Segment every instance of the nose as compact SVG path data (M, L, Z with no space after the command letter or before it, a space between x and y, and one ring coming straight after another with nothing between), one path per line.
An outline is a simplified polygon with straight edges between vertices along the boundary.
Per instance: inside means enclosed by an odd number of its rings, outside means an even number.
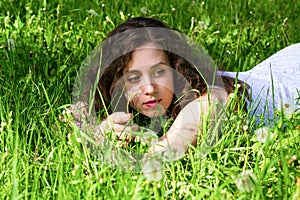
M149 84L142 86L142 91L144 95L154 95L156 92L155 86L152 84Z
M150 81L152 80L148 78L147 80L144 80L142 87L141 85L141 90L144 95L153 95L157 92L156 85L153 81Z

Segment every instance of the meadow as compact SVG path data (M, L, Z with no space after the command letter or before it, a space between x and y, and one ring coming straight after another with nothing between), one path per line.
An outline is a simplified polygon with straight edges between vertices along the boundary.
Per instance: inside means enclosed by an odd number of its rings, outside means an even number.
M0 153L0 199L177 199L300 199L300 111L286 117L281 110L277 112L279 119L273 127L268 127L273 136L265 143L256 137L255 131L265 127L261 124L256 124L247 113L235 113L229 116L224 128L222 137L204 157L197 156L201 150L195 149L189 152L181 160L165 163L164 176L160 181L150 181L141 173L135 173L116 168L100 161L92 155L76 129L70 125L71 117L62 111L72 103L72 93L74 81L82 62L113 28L127 19L136 16L155 17L180 30L189 37L200 44L212 57L219 69L237 71L250 69L263 60L288 45L300 42L300 2L295 0L288 1L278 0L228 0L192 1L173 0L161 1L147 0L133 1L125 0L121 1L97 0L84 1L74 0L1 0L0 5ZM60 116L67 122L62 123Z

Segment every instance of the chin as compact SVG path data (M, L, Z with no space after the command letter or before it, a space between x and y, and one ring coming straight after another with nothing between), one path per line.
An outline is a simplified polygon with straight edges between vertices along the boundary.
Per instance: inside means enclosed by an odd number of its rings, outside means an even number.
M159 108L155 108L147 110L147 111L141 113L148 117L153 118L158 117L166 113L166 109L164 107L160 106Z

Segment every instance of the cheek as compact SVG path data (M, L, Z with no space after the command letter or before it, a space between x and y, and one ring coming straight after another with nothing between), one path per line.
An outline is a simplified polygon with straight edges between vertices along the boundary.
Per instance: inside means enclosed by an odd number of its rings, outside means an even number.
M174 92L174 80L173 75L170 71L170 73L166 80L166 84L168 85L168 89L172 92Z
M173 78L169 77L170 78L165 79L163 83L161 85L161 90L164 91L164 92L167 96L167 93L169 97L170 94L174 94L174 87Z
M160 90L160 96L163 98L162 105L165 109L169 109L168 108L171 104L173 99L174 93L172 88L170 87L171 85L168 87L161 87Z
M156 81L156 85L159 86L160 90L165 90L163 91L169 90L171 92L175 91L174 90L174 84L173 77L172 75L168 75L168 76L161 78L157 80Z

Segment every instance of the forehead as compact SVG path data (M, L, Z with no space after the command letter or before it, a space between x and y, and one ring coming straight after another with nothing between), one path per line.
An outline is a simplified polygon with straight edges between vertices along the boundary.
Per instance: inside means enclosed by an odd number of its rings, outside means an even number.
M167 55L164 50L161 49L158 45L151 43L150 43L142 46L133 51L131 59L128 64L127 69L128 70L134 70L139 69L144 66L146 67L150 67L157 64L158 63L163 63L167 65L169 65L169 59Z

